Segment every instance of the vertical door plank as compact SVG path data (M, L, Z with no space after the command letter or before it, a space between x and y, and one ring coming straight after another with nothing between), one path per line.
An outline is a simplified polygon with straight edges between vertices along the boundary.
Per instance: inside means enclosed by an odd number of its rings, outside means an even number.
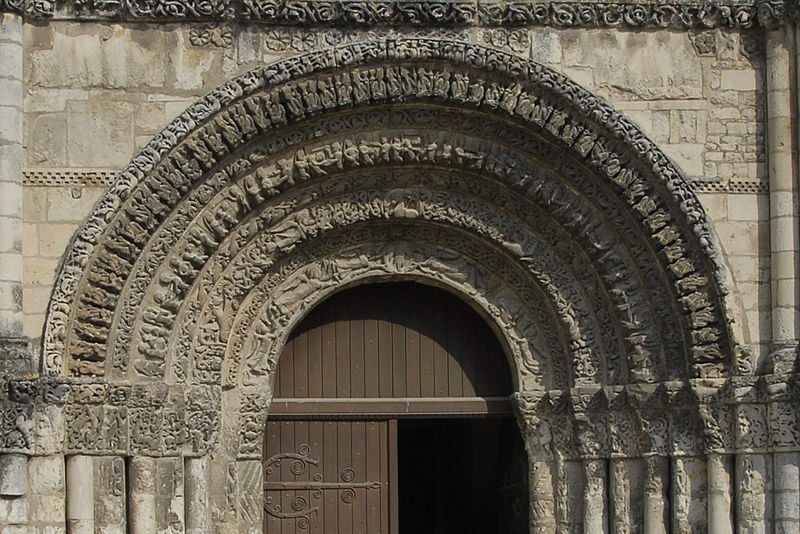
M295 446L294 451L299 453L307 447L309 450L309 458L316 458L310 449L309 428L309 423L306 421L297 421L294 423L295 429L295 439L294 437ZM313 508L313 503L310 490L298 490L295 494L295 499L301 499L305 506L302 508ZM297 475L295 480L301 482L306 482L311 481L315 470L314 465L308 462L305 469L300 475ZM311 514L309 517L310 525L318 521L317 515ZM299 507L300 502L295 503L293 499L291 510L295 510L295 506ZM307 530L296 526L297 530ZM294 524L297 525L297 520Z
M390 294L381 295L381 303L378 312L379 316L378 323L378 345L380 382L379 397L393 397L393 380L392 380L394 365L393 365L392 322L392 318L389 310L393 307L393 302Z
M289 397L294 396L293 384L294 342L291 338L285 346L279 359L278 370L276 380L276 393L281 396Z
M391 342L392 360L392 396L397 397L404 397L406 393L406 330L403 320L402 309L396 301L394 306L390 310L390 316L393 323L392 328L392 338Z
M463 394L466 396L475 396L477 385L477 361L476 340L474 334L468 311L463 308L459 308L458 313L459 321L463 328L462 347L463 351L464 369Z
M359 291L353 294L353 298L350 299L349 320L350 330L349 335L350 357L350 398L363 398L365 395L365 358L364 335L364 290L358 287Z
M480 335L477 344L479 352L477 356L478 358L478 383L479 391L489 394L497 391L497 381L498 377L495 371L496 367L495 362L492 361L494 355L492 349L492 344L490 339L485 335ZM472 322L477 333L483 333L485 325L479 317L475 316Z
M367 476L367 457L368 450L366 436L366 423L362 421L354 421L350 423L352 431L352 468L355 474L354 481L359 483L371 481ZM368 511L367 500L368 492L375 492L365 487L355 489L355 499L353 503L353 530L354 534L368 534L367 527L367 519Z
M388 476L389 500L387 508L389 515L388 520L389 526L388 530L389 534L399 534L399 502L398 483L399 479L398 474L398 443L397 420L388 421L387 443L385 448L388 452Z
M350 342L348 312L349 302L338 300L336 306L337 316L335 326L336 345L337 376L336 380L337 386L337 392L336 397L341 398L351 398L350 363L351 356L350 351Z
M321 457L323 477L323 481L334 481L338 480L338 456L337 452L338 448L338 423L334 421L326 421L324 424L324 441L322 459ZM338 513L338 496L336 491L323 491L324 523L324 533L336 533L339 526Z
M280 452L285 453L295 453L297 450L294 433L295 427L295 422L284 421L280 423L281 427L281 437ZM282 512L292 510L292 502L295 496L295 491L280 491L281 496L280 503ZM280 465L281 481L293 481L297 478L291 473L291 463L282 461ZM281 520L281 534L287 534L296 532L296 521Z
M463 347L461 343L463 327L458 319L459 301L449 302L446 317L446 325L447 331L445 336L447 350L450 355L448 363L448 384L449 396L458 397L463 394L463 363L461 357L463 351Z
M380 385L379 381L380 373L379 360L380 354L379 349L378 320L378 299L375 290L369 292L365 295L364 310L365 319L364 324L365 396L369 398L375 398L380 396Z
M379 489L368 490L365 504L366 508L366 532L371 534L387 532L381 525L381 497L384 491L386 479L383 475L381 462L383 454L381 440L381 430L387 424L383 421L367 421L365 425L365 446L366 454L365 480L370 481L378 481L382 483Z
M447 351L446 345L447 333L447 310L440 307L436 309L434 325L433 327L436 331L436 342L434 345L434 386L435 390L433 396L440 397L444 397L449 396L449 390L448 383L449 379L448 368L448 360L450 356ZM445 303L449 303L455 297L451 296Z
M299 330L293 340L293 350L294 377L293 379L294 397L308 397L308 335L306 330Z
M322 397L323 391L322 383L323 379L322 364L322 331L319 310L314 310L309 317L307 346L308 354L308 397L313 398L317 398Z
M309 421L308 436L311 458L321 461L324 461L324 429L322 421ZM311 506L318 507L318 512L312 519L311 526L309 530L309 534L324 534L324 516L325 508L323 495L316 494L312 491L310 494L309 502ZM323 466L318 464L310 470L310 476L309 480L315 480L315 477L323 475Z
M266 432L265 455L267 459L280 452L280 424L272 421L267 421ZM281 519L265 512L265 529L267 534L281 534ZM276 491L268 491L265 496L269 505L274 506L280 504L280 492ZM278 468L275 468L270 472L265 471L265 477L266 481L276 481L280 480L280 473Z
M395 396L414 397L420 397L422 394L422 384L423 377L421 371L421 364L423 353L422 345L428 339L421 333L422 325L420 319L420 314L413 313L409 313L409 302L413 308L419 300L419 295L413 292L403 306L402 313L406 318L408 326L405 330L406 342L405 352L406 362L406 388L404 394Z
M417 371L420 383L420 387L418 396L425 397L432 397L434 393L434 386L435 382L433 374L434 360L434 348L435 342L428 334L420 333L420 355L418 363L419 367Z
M341 421L337 423L338 433L338 462L336 476L330 481L342 482L342 473L347 469L352 469L352 439L351 430L352 426L349 422ZM353 504L345 502L342 498L342 490L330 492L336 494L337 500L339 518L337 534L351 534L353 530Z
M336 311L334 307L330 306L325 306L323 310L322 319L323 323L321 336L322 344L322 387L323 391L322 396L329 398L337 396L336 372L337 368L336 361Z

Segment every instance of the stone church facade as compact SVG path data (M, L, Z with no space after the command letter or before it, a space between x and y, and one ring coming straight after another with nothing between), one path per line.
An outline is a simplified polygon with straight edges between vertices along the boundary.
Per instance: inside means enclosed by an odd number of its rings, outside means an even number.
M291 502L295 512L269 507L265 493L267 427L282 351L305 317L333 295L362 285L407 282L444 289L477 313L500 343L512 386L507 399L525 450L526 533L800 533L800 430L798 426L798 183L800 8L795 0L644 3L199 0L74 1L0 0L0 529L0 533L270 533L268 514L301 532L312 532L301 497ZM299 475L311 458L302 446L293 457ZM396 525L385 528L338 528L337 532L397 532ZM423 395L432 414L453 409ZM353 481L345 468L337 485Z

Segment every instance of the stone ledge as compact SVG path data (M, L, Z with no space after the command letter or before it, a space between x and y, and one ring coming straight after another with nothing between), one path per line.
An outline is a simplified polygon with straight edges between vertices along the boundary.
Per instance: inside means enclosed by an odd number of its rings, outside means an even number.
M49 187L66 186L89 186L106 187L112 184L118 173L116 170L104 169L66 168L36 168L34 169L23 169L23 186Z
M790 0L759 0L749 3L727 0L715 2L678 1L668 2L539 2L453 1L435 2L400 0L369 1L356 0L311 1L307 0L179 0L173 1L155 0L77 0L62 4L49 0L0 0L0 12L22 13L32 18L49 18L63 20L165 21L221 21L254 22L279 25L331 25L357 27L374 26L509 26L676 28L708 29L718 27L745 28L760 26L769 27L797 17L798 6Z

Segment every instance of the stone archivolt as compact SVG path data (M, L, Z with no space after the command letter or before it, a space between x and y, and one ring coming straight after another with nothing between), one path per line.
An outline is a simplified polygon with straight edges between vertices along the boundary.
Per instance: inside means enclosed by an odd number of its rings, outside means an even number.
M67 388L81 388L86 380L114 392L114 401L67 401L66 450L177 454L181 450L199 452L213 446L220 432L239 436L238 452L247 458L260 452L260 426L268 408L270 378L286 336L306 313L329 294L353 284L399 277L442 286L463 296L486 317L506 347L520 398L561 398L555 393L607 387L634 388L731 376L734 351L725 320L714 242L696 198L673 166L635 127L598 99L542 66L478 46L423 39L358 44L295 58L251 72L221 87L187 110L142 151L106 195L68 252L50 307L44 347L44 374ZM241 394L224 402L225 388ZM671 434L663 442L677 448Z

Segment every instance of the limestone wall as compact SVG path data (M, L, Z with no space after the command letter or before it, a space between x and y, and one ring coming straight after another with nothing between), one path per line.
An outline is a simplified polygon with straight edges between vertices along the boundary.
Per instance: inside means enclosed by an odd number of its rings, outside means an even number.
M75 228L86 216L115 171L124 166L139 148L192 102L222 82L259 65L311 50L349 42L374 40L380 33L403 34L400 30L272 29L249 25L153 25L55 22L24 24L24 166L26 170L25 225L24 333L34 339L41 335L46 303L60 256ZM444 31L416 30L405 34L438 36L490 45L541 62L612 102L617 109L637 123L697 184L696 189L714 224L731 270L734 332L750 346L758 363L769 353L768 237L764 131L765 108L764 37L763 31L638 31L619 29L469 29Z

